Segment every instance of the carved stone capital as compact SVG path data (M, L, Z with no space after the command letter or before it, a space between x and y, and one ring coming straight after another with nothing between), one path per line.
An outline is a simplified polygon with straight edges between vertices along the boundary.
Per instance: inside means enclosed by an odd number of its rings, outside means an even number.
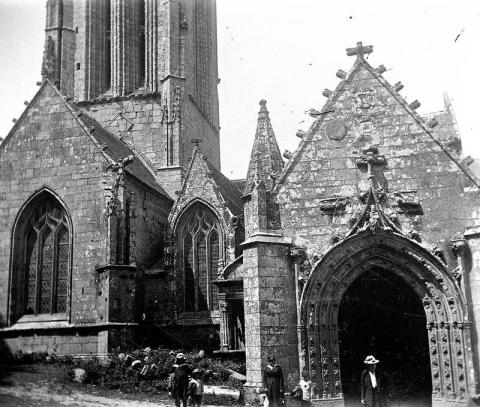
M325 214L332 215L336 213L343 212L345 208L350 202L350 198L338 196L326 198L319 200L319 207L321 211Z
M458 239L452 239L451 243L451 247L453 252L456 257L463 256L464 256L468 247L468 242L464 239L460 238Z
M300 247L292 247L291 249L290 247L289 253L293 260L296 261L301 259L305 254L305 249Z

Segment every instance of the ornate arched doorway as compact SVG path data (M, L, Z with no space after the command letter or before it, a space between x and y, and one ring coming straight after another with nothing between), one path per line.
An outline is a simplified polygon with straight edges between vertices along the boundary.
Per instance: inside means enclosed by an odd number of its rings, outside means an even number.
M340 304L338 318L339 344L342 389L346 407L358 406L360 399L360 373L365 367L363 360L368 355L373 355L380 360L377 373L384 376L384 383L388 385L388 393L392 405L427 407L431 405L431 379L428 340L425 314L421 300L405 280L394 272L376 265L372 261L369 266L347 289Z
M357 279L370 270L374 270L378 273L387 272L399 279L413 291L422 304L426 322L425 335L429 352L432 402L433 406L466 401L467 387L467 366L469 355L466 350L470 340L469 327L464 307L464 299L455 280L451 277L443 263L422 246L414 241L394 232L380 231L374 234L367 230L350 237L335 246L315 265L302 294L301 303L302 354L305 355L305 367L308 371L314 386L314 397L318 400L324 400L335 405L344 405L344 396L342 386L342 371L339 341L339 309L347 291Z

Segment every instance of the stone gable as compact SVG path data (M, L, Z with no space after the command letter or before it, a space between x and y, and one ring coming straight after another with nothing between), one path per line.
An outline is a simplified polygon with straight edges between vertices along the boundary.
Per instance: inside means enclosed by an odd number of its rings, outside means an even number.
M10 244L10 238L15 219L23 204L36 192L45 187L53 191L65 205L72 219L73 227L73 259L71 295L77 300L72 303L71 315L73 321L93 322L97 320L95 277L95 267L104 264L106 260L107 238L106 222L104 220L104 182L113 183L112 176L103 172L109 163L96 145L91 141L58 92L49 82L45 82L39 92L14 127L2 145L0 152L0 190L3 198L0 216L2 226L0 240L1 244L0 261L2 272L0 282L2 323L6 321L7 309Z
M357 61L348 76L339 84L334 92L324 91L329 99L321 111L316 113L316 119L283 172L276 187L282 214L282 223L285 233L307 243L313 253L322 253L331 243L331 239L346 234L351 226L349 222L360 204L358 198L368 186L366 171L358 167L358 162L367 147L372 146L378 147L378 153L385 157L386 164L378 170L377 177L382 187L389 197L391 209L396 212L404 230L417 229L425 240L433 244L437 244L457 233L462 233L471 218L479 220L473 209L478 203L478 197L467 190L473 183L460 167L457 155L459 143L441 144L447 140L458 140L451 118L445 112L441 118L440 132L427 126L424 120L416 113L414 104L408 105L401 95L375 70L365 60ZM396 205L403 199L415 201L418 205L418 210L403 210Z
M228 191L226 191L226 185L220 185L218 181L219 177L215 168L208 161L207 157L202 154L197 148L193 154L182 188L179 192L178 198L170 216L170 223L174 226L177 221L180 214L195 200L205 203L216 212L223 224L226 231L229 228L230 222L234 216L240 215L241 208L240 193L232 183ZM231 183L226 177L222 176L222 180L224 184Z

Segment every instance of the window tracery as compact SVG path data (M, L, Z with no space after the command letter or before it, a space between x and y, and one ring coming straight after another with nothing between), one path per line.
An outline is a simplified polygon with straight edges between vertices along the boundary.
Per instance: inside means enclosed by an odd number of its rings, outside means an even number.
M17 317L24 315L53 314L67 313L68 281L71 249L69 223L64 210L58 202L49 194L45 192L30 202L19 217L15 230L14 265L13 271L17 274L14 278L18 285L16 291L16 313Z
M214 214L208 209L200 205L196 205L185 216L180 229L179 240L181 243L181 258L180 265L183 269L184 285L184 303L185 311L205 311L218 309L218 288L211 282L217 278L218 264L221 254L221 241L220 224Z

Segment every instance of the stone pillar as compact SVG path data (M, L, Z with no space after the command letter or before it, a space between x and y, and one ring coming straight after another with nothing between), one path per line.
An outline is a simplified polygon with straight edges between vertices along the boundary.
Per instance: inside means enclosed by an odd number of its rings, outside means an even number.
M139 35L138 31L139 17L139 0L111 0L112 60L112 93L116 96L122 96L127 95L139 87L140 69L139 58L145 57L139 55Z
M479 343L480 333L480 226L468 228L464 235L469 247L461 247L463 253L460 257L462 274L462 288L466 291L464 292L467 304L470 323L469 326L469 339L466 344L467 350L471 350L472 358L472 366L468 366L469 386L469 392L473 395L480 395L480 347ZM461 253L458 246L458 242L454 242L454 252L460 255Z
M294 275L295 281L295 293L296 307L298 351L299 377L299 381L302 377L302 372L304 371L306 364L306 328L301 315L301 296L303 285L300 284L300 264L305 251L302 248L294 247L290 249L290 255L294 263L295 271Z
M252 402L258 399L258 394L263 385L263 371L267 363L267 356L271 354L275 355L279 364L282 368L287 389L291 389L296 383L298 379L297 324L295 300L295 287L293 267L290 263L289 250L290 242L281 235L267 232L260 232L253 235L243 244L245 249L243 253L244 277L245 340L247 379L245 386L245 402Z
M220 338L221 342L220 346L220 350L225 351L232 349L232 316L231 309L226 298L226 293L220 293L219 296L220 322Z
M152 92L158 92L158 71L157 67L158 63L158 15L157 0L145 0L145 79L145 89Z

